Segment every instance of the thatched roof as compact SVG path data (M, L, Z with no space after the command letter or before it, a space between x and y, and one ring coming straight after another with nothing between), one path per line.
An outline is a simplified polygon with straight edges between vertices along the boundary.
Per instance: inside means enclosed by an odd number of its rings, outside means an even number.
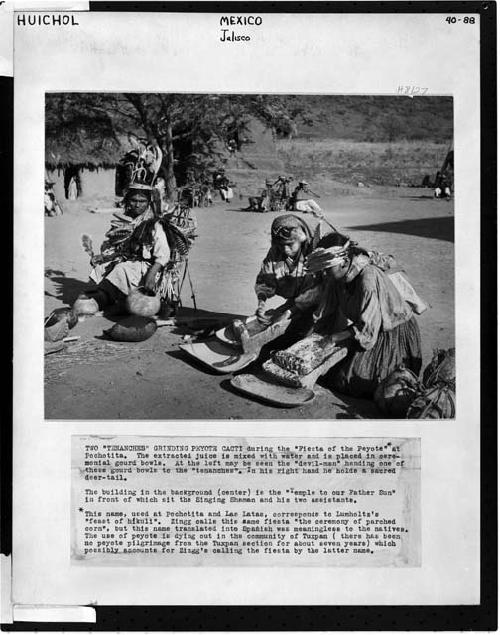
M127 139L106 108L106 103L101 103L104 98L98 94L70 93L48 93L46 97L45 120L45 133L46 137L45 156L46 167L50 169L74 166L82 166L92 169L102 167L114 167L120 159L131 147ZM131 127L127 121L127 128Z
M90 133L86 130L81 129L76 132L70 132L60 131L58 135L52 136L47 135L45 150L45 166L50 169L63 168L71 166L80 166L89 168L114 167L123 155L129 148L127 144L113 137L99 137Z

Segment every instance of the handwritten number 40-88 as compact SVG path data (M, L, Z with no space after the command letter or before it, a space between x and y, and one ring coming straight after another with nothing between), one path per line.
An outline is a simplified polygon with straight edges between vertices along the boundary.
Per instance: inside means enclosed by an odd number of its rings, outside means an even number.
M462 22L465 24L474 24L475 22L475 17L471 16L471 17L457 18L453 16L448 16L445 21L449 24L454 24L458 22Z

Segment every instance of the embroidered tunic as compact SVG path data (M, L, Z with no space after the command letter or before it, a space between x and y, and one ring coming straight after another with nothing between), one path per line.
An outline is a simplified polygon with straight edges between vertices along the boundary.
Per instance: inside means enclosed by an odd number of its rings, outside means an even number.
M90 275L91 279L98 284L105 279L126 295L133 289L139 287L152 264L157 263L163 266L167 265L170 259L170 250L167 238L164 230L160 223L156 221L152 234L152 239L151 244L143 244L141 248L141 259L135 259L125 260L116 264L110 269L109 264L99 264L94 267Z
M295 304L299 310L303 311L307 309L317 307L321 296L321 279L315 274L307 273L304 266L305 260L322 237L329 234L331 230L315 219L300 219L301 224L309 240L303 245L300 255L296 259L285 258L279 246L272 245L263 261L256 280L255 291L258 298L266 300L276 295L290 301L295 300Z
M276 295L288 300L294 300L297 307L301 310L318 305L321 289L316 275L308 273L304 270L304 254L300 254L297 260L291 262L284 260L278 247L272 246L263 262L256 281L255 291L259 299L269 299Z

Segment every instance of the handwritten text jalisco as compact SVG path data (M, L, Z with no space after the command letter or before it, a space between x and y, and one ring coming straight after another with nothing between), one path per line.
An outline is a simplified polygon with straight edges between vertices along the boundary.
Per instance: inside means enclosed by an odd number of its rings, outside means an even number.
M262 25L262 17L249 15L250 16L221 16L219 23L221 27L221 33L220 42L236 42L251 41L251 36L247 33L237 33L232 29L223 27L246 26L258 26Z

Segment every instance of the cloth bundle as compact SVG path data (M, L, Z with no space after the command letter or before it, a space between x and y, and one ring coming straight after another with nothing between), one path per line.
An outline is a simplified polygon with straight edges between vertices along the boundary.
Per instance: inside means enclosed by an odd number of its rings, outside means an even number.
M407 417L411 419L450 419L455 417L456 408L455 401L455 348L435 350L431 362L425 369L423 373L423 381L424 389L413 402L408 411Z
M419 393L421 389L420 383L417 377L408 369L402 365L393 371L380 382L374 394L374 401L382 412L388 416L395 418L405 418L407 414L408 409Z
M63 340L68 334L69 330L73 328L78 323L78 314L68 307L63 308L54 310L46 320L44 326L44 340L47 342L55 342Z
M423 376L423 383L428 388L437 383L445 383L449 384L451 388L455 388L455 348L451 348L447 350L443 349L438 349L434 350L432 359L429 365L424 369Z
M421 383L416 376L403 366L397 368L381 381L374 394L374 399L381 411L391 417L413 419L449 419L455 417L455 349L451 348L447 350L441 349L435 350L432 360L423 373L423 379Z
M293 372L303 376L308 374L321 365L339 346L337 342L333 341L331 335L322 335L315 333L305 338L283 351L278 351L274 354L273 359L276 364L285 370Z
M407 419L451 419L455 417L456 410L455 397L455 392L449 385L443 384L436 384L426 390L413 401L408 410Z
M419 297L406 275L403 271L397 271L393 273L388 273L389 278L402 297L410 306L413 312L419 315L428 309L429 305L424 300Z

